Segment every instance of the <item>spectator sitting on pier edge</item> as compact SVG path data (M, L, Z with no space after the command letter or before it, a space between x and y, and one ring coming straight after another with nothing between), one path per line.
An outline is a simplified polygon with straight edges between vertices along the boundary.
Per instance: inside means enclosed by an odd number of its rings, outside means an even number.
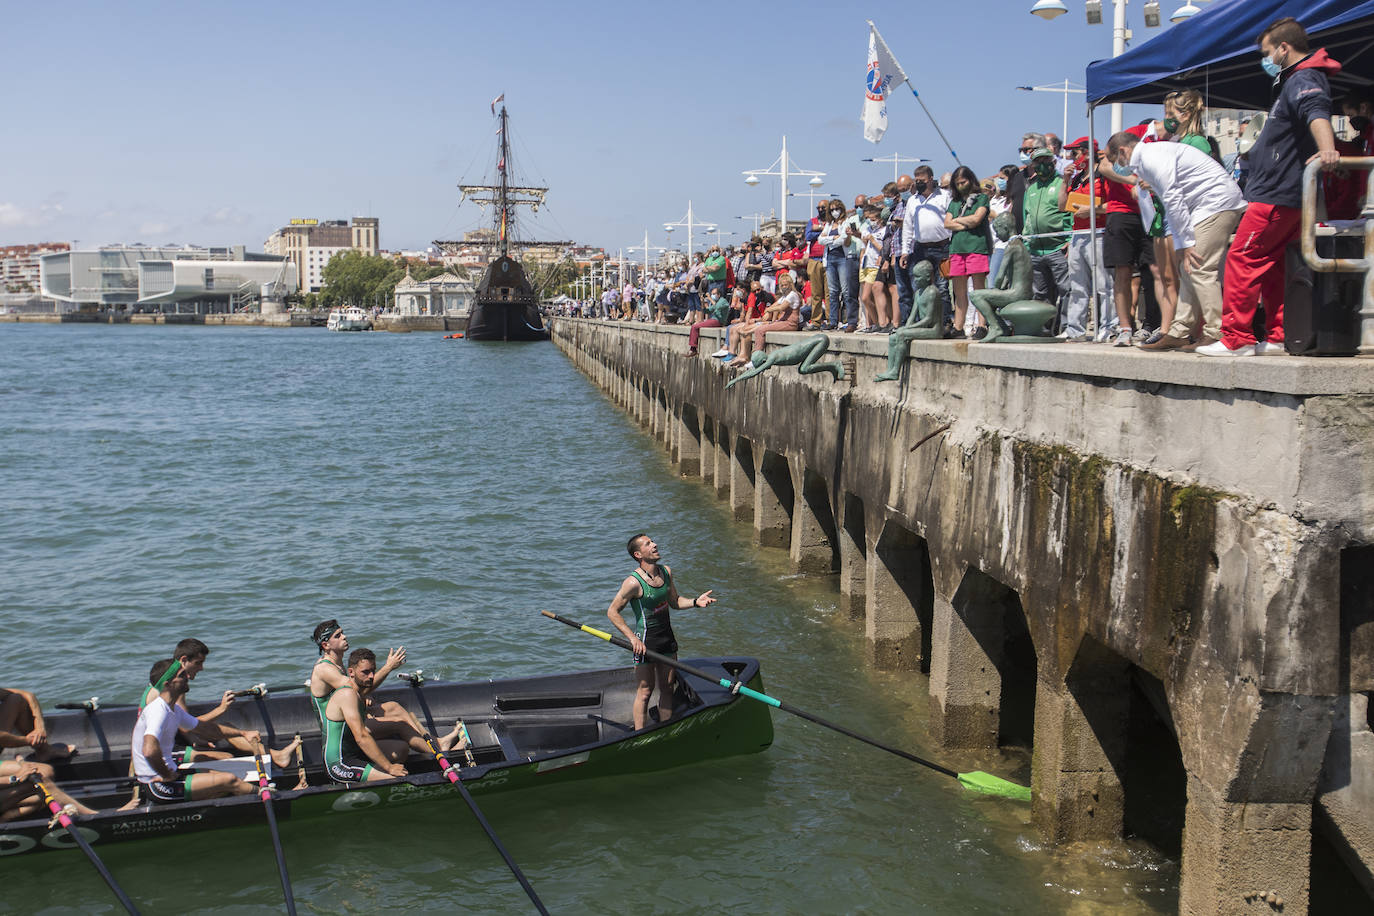
M800 329L800 297L793 287L790 275L784 275L779 282L777 298L764 311L761 319L751 324L747 330L742 328L737 332L735 350L736 357L729 365L735 368L744 368L748 366L752 354L755 349L763 350L765 334L770 331L794 331Z
M725 325L730 311L730 303L726 300L723 287L714 293L715 298L711 306L707 317L691 324L688 342L688 351L683 355L689 357L697 356L700 330L706 327L721 327Z

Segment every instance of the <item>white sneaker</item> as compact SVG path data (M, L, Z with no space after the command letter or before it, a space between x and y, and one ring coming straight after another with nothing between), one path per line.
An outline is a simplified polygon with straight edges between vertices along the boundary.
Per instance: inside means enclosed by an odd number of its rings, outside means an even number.
M1112 346L1119 347L1130 347L1133 343L1132 339L1133 333L1130 329L1123 329L1118 333Z
M1284 344L1280 343L1272 343L1265 341L1260 341L1255 346L1255 351L1257 355L1266 356L1278 356L1287 355Z
M1255 345L1245 345L1233 350L1227 347L1223 341L1219 340L1205 346L1198 347L1194 352L1204 356L1219 357L1226 357L1230 356L1241 357L1255 356L1257 352Z
M725 348L721 348L721 349L710 355L715 358L721 358L729 354L731 352Z

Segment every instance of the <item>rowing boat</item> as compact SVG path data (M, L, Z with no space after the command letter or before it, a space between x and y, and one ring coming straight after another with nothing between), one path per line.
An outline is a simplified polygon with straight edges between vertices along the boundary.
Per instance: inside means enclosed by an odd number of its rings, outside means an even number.
M505 792L577 779L656 771L713 759L763 751L773 742L768 707L743 699L719 684L694 681L679 693L673 719L634 731L630 718L636 681L632 667L460 684L412 678L408 684L383 687L373 695L380 701L393 700L408 708L433 735L445 732L461 717L472 742L473 764L457 770L471 794ZM129 742L138 709L120 706L44 714L51 741L76 745L81 753L57 767L57 784L100 813L76 818L80 832L92 845L250 825L260 829L263 815L257 794L115 810L129 798ZM363 784L334 784L324 771L318 717L304 693L271 693L238 701L222 718L228 725L259 730L270 745L279 746L298 733L303 735L307 788L285 789L297 781L294 773L277 771L273 805L278 820L301 820L458 797L435 763L411 756L406 777ZM76 847L66 830L44 818L0 823L0 857ZM750 657L693 659L690 663L720 678L762 690L760 663ZM214 704L192 704L191 713L203 714Z

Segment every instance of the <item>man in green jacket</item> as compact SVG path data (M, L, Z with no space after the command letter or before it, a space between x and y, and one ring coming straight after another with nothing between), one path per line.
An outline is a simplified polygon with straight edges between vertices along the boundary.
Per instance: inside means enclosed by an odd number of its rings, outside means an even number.
M1063 178L1055 171L1055 157L1052 149L1041 147L1031 153L1032 174L1027 182L1023 199L1023 230L1032 261L1033 283L1033 297L1037 300L1054 304L1060 316L1064 313L1069 287L1068 250L1072 217L1063 207ZM1048 233L1064 233L1057 235L1044 235Z
M710 249L707 257L703 263L703 271L706 277L708 284L709 301L713 301L723 294L726 285L727 273L727 261L718 244Z

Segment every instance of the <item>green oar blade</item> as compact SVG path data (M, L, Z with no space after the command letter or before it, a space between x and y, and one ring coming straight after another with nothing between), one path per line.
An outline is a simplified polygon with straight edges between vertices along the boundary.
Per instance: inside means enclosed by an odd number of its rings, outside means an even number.
M957 774L957 781L967 789L985 794L1009 798L1027 802L1031 802L1031 789L982 771Z

